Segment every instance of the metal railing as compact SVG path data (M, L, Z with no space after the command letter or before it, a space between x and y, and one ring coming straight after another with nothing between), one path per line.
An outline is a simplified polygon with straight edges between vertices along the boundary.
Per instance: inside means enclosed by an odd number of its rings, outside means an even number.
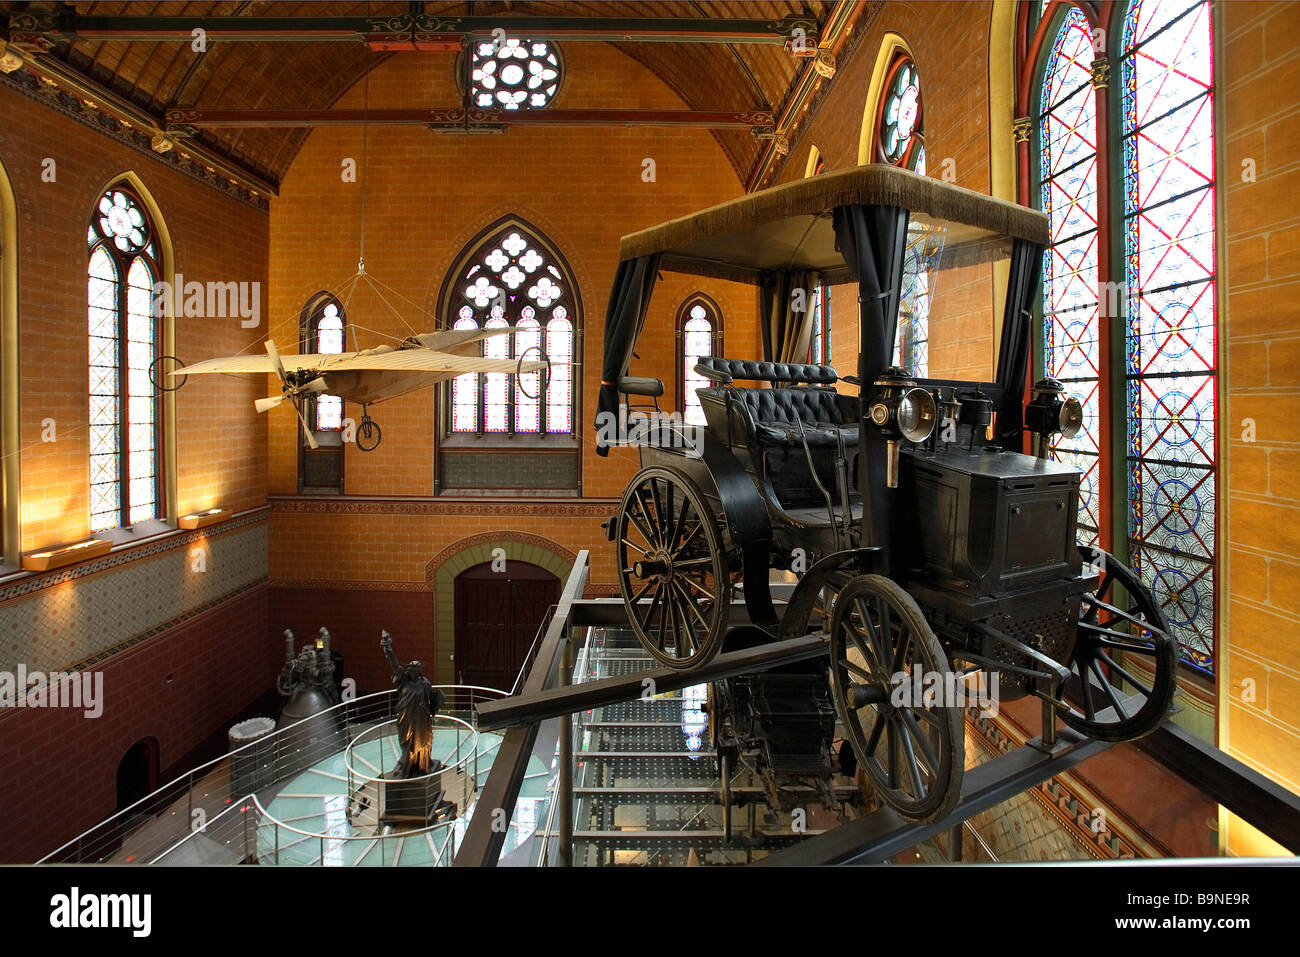
M351 740L366 729L395 720L396 692L390 689L343 702L204 763L75 837L36 863L96 863L149 864L180 845L196 832L212 839L217 821L227 822L234 810L259 806L254 800L315 764L345 750ZM437 685L447 695L441 715L453 718L476 730L476 704L505 697L506 691L479 686Z

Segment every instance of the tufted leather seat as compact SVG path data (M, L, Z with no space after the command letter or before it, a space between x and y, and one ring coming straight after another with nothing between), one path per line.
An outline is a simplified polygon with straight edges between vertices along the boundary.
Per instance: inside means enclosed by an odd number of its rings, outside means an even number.
M761 381L801 383L816 385L832 385L839 380L835 369L826 365L781 363L775 362L730 359L719 357L705 357L700 359L696 366L697 371L714 381L729 385L735 379Z
M784 506L820 505L823 500L810 472L802 440L806 440L815 472L823 487L832 490L838 487L836 460L841 437L848 460L852 461L858 452L859 432L858 417L859 399L839 394L829 388L739 388L727 386L697 390L707 414L713 410L710 420L713 433L726 440L729 433L734 447L747 450L757 470L771 479L779 500ZM729 430L722 415L729 397L731 405L732 424Z

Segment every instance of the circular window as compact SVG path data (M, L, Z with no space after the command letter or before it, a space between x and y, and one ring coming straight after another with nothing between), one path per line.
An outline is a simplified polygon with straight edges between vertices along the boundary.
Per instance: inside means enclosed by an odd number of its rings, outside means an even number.
M476 107L486 109L535 109L547 106L556 94L561 79L562 65L557 50L548 42L516 38L480 41L474 44L471 63L471 102Z
M914 170L922 151L923 111L918 71L909 55L901 54L895 60L887 76L878 125L878 145L881 161Z

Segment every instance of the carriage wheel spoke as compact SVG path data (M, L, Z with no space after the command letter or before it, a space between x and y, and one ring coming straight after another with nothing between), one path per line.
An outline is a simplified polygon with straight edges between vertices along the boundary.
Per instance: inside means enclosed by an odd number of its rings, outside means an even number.
M1100 663L1097 658L1093 657L1090 662L1090 668L1100 681L1103 692L1105 693L1116 713L1120 716L1121 720L1128 720L1129 716L1116 694L1114 688L1101 670Z
M881 735L882 735L884 727L884 718L876 711L876 719L865 743L865 753L869 759L875 760L875 756Z
M689 498L683 496L681 508L674 526L674 531L669 544L669 553L675 555L686 543L679 540L682 530L686 527L689 515L692 511Z
M894 735L899 738L909 778L915 789L912 793L913 797L919 800L923 798L926 792L919 773L918 761L911 738L903 728L901 716L896 715L894 719Z
M1136 678L1126 669L1112 658L1108 656L1103 656L1111 668L1118 672L1133 685L1144 693L1148 698L1152 695L1152 689L1148 687Z
M649 521L640 497L640 488L633 492L631 499L631 505L635 506L635 510L630 508L625 510L628 518L637 528L652 549L657 545L657 536L652 532L653 527ZM637 512L641 513L639 518Z
M859 666L846 658L840 660L842 667L853 672L863 679L865 684L875 684L874 676L867 670Z
M650 633L650 623L658 606L663 594L663 589L660 583L657 588L654 596L648 608L647 613L644 619L640 621L642 629L648 634ZM662 644L660 648L662 651Z
M1091 689L1091 676L1086 669L1075 668L1080 677L1081 692L1087 720L1094 720L1096 716L1096 708L1092 698Z
M925 713L925 709L902 709L899 713L900 718L919 751L932 780L939 777L940 761L931 748L929 740L917 721L917 713Z
M646 593L652 587L656 584L655 580L651 577L642 588L631 600L631 603L634 607ZM625 569L625 573L631 574L631 569Z
M1100 582L1094 594L1098 597L1107 593L1111 580L1112 576L1109 571L1104 571ZM1097 609L1095 605L1087 614L1082 617L1081 621L1095 622L1097 613ZM1088 600L1090 596L1084 595L1084 601Z

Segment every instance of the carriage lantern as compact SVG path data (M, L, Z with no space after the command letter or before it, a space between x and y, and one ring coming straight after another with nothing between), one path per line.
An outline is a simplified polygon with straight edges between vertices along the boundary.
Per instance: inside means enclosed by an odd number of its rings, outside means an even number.
M1039 458L1047 457L1052 437L1058 433L1065 438L1070 438L1077 434L1082 426L1083 416L1082 404L1076 395L1066 395L1064 387L1059 380L1045 376L1034 384L1031 401L1026 408L1025 416L1026 426L1030 431L1037 433L1036 453Z
M891 366L874 384L877 390L869 410L869 417L888 443L887 486L892 489L898 487L900 439L905 439L914 443L921 443L930 436L937 422L937 406L932 394L907 377L903 369Z

